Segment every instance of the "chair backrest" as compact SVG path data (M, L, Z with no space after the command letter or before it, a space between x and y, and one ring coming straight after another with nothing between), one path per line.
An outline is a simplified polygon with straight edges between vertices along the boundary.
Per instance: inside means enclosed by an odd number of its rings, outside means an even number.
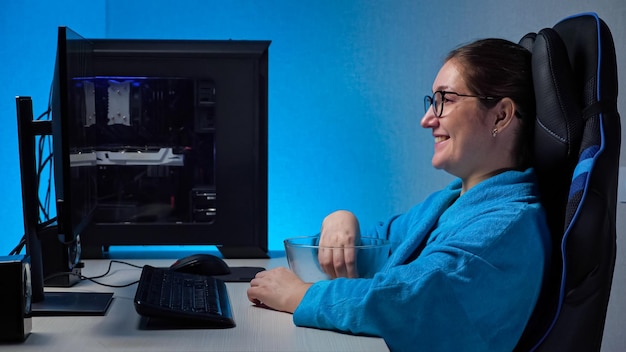
M612 36L606 24L594 13L585 13L566 18L554 26L525 36L519 43L531 50L537 112L535 131L535 164L542 196L553 238L553 255L537 305L516 350L563 351L581 350L586 351L600 350L616 255L616 206L621 130L617 102L618 93L616 59Z

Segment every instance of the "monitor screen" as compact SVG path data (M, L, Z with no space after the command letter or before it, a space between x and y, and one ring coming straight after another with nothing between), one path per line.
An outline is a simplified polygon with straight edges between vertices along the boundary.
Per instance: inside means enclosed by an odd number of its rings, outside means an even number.
M56 197L57 227L58 239L69 247L70 265L75 264L80 260L80 236L86 226L90 223L92 215L96 207L96 175L95 154L93 150L94 132L89 122L93 115L87 112L85 98L89 94L76 94L77 89L85 89L88 85L83 78L93 76L92 56L93 48L92 43L66 27L59 27L58 36L57 59L53 81L51 102L54 167L54 181ZM74 161L80 159L80 164Z

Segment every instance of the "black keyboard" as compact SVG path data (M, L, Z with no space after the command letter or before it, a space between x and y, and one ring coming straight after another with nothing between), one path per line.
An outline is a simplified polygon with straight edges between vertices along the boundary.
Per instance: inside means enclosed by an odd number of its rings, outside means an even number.
M236 326L232 314L230 302L224 281L213 277L172 271L166 268L157 268L147 265L143 267L134 300L135 309L140 315L150 318L154 318L199 324L214 327L226 328Z

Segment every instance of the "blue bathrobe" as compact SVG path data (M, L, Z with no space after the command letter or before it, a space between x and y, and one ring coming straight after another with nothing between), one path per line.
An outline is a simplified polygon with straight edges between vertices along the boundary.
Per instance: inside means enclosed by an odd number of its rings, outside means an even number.
M296 325L382 337L392 351L511 351L519 339L536 303L549 250L549 234L543 209L539 202L534 171L529 169L524 172L507 171L487 179L460 196L461 182L456 180L404 214L396 216L368 231L362 232L363 236L388 238L392 244L392 252L384 268L371 279L338 279L318 282L309 288L293 316Z

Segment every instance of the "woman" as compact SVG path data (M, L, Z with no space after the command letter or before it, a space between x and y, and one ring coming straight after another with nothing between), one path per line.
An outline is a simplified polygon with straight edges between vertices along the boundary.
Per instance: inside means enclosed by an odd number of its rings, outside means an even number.
M314 284L303 282L288 269L279 268L259 273L247 291L250 301L278 310L292 313L296 325L383 337L391 350L510 351L515 347L536 303L549 250L549 233L538 193L530 152L534 119L534 99L529 52L516 44L500 39L484 39L453 50L446 59L433 84L433 94L425 97L426 112L421 121L422 127L431 129L435 144L432 165L459 178L444 189L433 194L404 214L396 216L361 234L358 221L352 213L345 211L332 212L322 223L320 245L349 246L359 242L360 235L388 238L392 244L392 252L384 268L371 279L351 279L354 272L349 251L320 254L320 261L325 271L338 279L322 281Z

